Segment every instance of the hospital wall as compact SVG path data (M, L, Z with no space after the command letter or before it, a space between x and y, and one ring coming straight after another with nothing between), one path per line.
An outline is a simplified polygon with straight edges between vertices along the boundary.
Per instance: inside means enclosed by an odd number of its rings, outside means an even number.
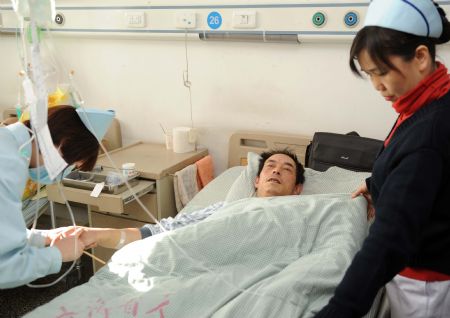
M224 170L227 164L228 140L233 132L239 130L263 131L310 135L317 131L326 131L344 133L354 130L367 137L384 138L397 116L390 105L376 92L369 81L354 77L348 66L350 41L321 41L298 44L261 43L189 40L185 42L182 37L174 39L127 38L110 36L100 37L54 35L52 42L54 52L66 70L74 70L76 82L87 106L116 110L125 143L130 143L138 140L162 143L164 138L159 122L166 128L190 125L189 91L183 84L183 72L186 68L185 49L187 45L192 96L193 125L200 130L199 145L208 148L216 163L216 174ZM16 105L20 81L18 74L20 67L16 37L0 35L0 110ZM447 63L450 59L450 51L447 45L438 50L439 59Z

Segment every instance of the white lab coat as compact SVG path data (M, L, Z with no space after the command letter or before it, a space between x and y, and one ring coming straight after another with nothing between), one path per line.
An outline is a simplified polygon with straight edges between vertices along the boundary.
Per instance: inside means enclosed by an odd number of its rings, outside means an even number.
M44 239L38 237L30 241L30 233L27 229L22 214L22 195L28 176L29 156L31 152L31 144L19 149L25 143L31 139L26 127L19 122L0 129L0 256L0 288L10 288L26 284L40 277L59 272L62 262L62 255L56 247L44 247Z

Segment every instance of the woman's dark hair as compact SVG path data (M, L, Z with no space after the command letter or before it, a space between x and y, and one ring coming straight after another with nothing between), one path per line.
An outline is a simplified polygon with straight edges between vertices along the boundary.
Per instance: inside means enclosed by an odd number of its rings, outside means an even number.
M305 180L304 173L305 171L303 166L299 161L295 153L291 151L288 149L283 149L281 150L273 150L265 152L264 152L260 154L261 158L259 162L258 173L257 171L257 176L259 176L263 168L266 161L272 156L276 154L281 154L285 155L289 157L295 162L296 178L296 185L301 184L303 184Z
M81 163L77 166L80 170L87 171L92 170L95 165L99 151L100 146L96 138L86 127L81 120L74 107L70 106L57 106L48 109L48 121L47 121L53 142L57 148L59 146L63 159L70 165L76 163ZM28 120L24 124L29 127L31 126Z
M350 60L349 62L352 72L359 76L362 76L355 63L362 51L366 49L370 57L378 67L391 69L399 71L390 61L389 56L399 56L405 61L409 61L413 59L415 55L416 48L421 45L425 45L429 51L433 62L435 61L436 51L435 45L448 42L450 39L450 24L446 17L446 13L438 4L434 3L441 17L443 28L442 35L438 38L434 38L419 36L391 29L375 26L367 26L359 31L353 41L350 52Z

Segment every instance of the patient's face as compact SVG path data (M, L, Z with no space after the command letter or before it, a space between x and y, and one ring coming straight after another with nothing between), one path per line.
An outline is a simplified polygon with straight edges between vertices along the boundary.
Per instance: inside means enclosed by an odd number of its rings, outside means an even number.
M260 197L279 196L300 194L303 185L296 185L296 169L294 160L288 156L283 154L275 154L267 159L260 174L255 181L255 187L257 190L257 196Z

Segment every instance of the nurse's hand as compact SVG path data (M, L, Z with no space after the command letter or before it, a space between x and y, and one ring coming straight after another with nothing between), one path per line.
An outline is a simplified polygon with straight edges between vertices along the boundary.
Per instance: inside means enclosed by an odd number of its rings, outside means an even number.
M45 231L46 235L46 245L49 245L54 241L63 237L68 236L76 230L76 228L72 226L73 227L62 227Z
M84 250L84 243L80 240L80 236L84 229L80 228L73 232L73 233L66 237L62 238L59 237L52 241L50 246L54 246L58 248L61 253L62 257L62 261L65 262L72 261L79 258L82 254Z
M352 198L355 198L359 196L359 195L363 195L365 198L367 202L367 219L370 220L374 218L375 216L375 210L370 192L368 190L367 186L365 182L363 182L352 194Z

